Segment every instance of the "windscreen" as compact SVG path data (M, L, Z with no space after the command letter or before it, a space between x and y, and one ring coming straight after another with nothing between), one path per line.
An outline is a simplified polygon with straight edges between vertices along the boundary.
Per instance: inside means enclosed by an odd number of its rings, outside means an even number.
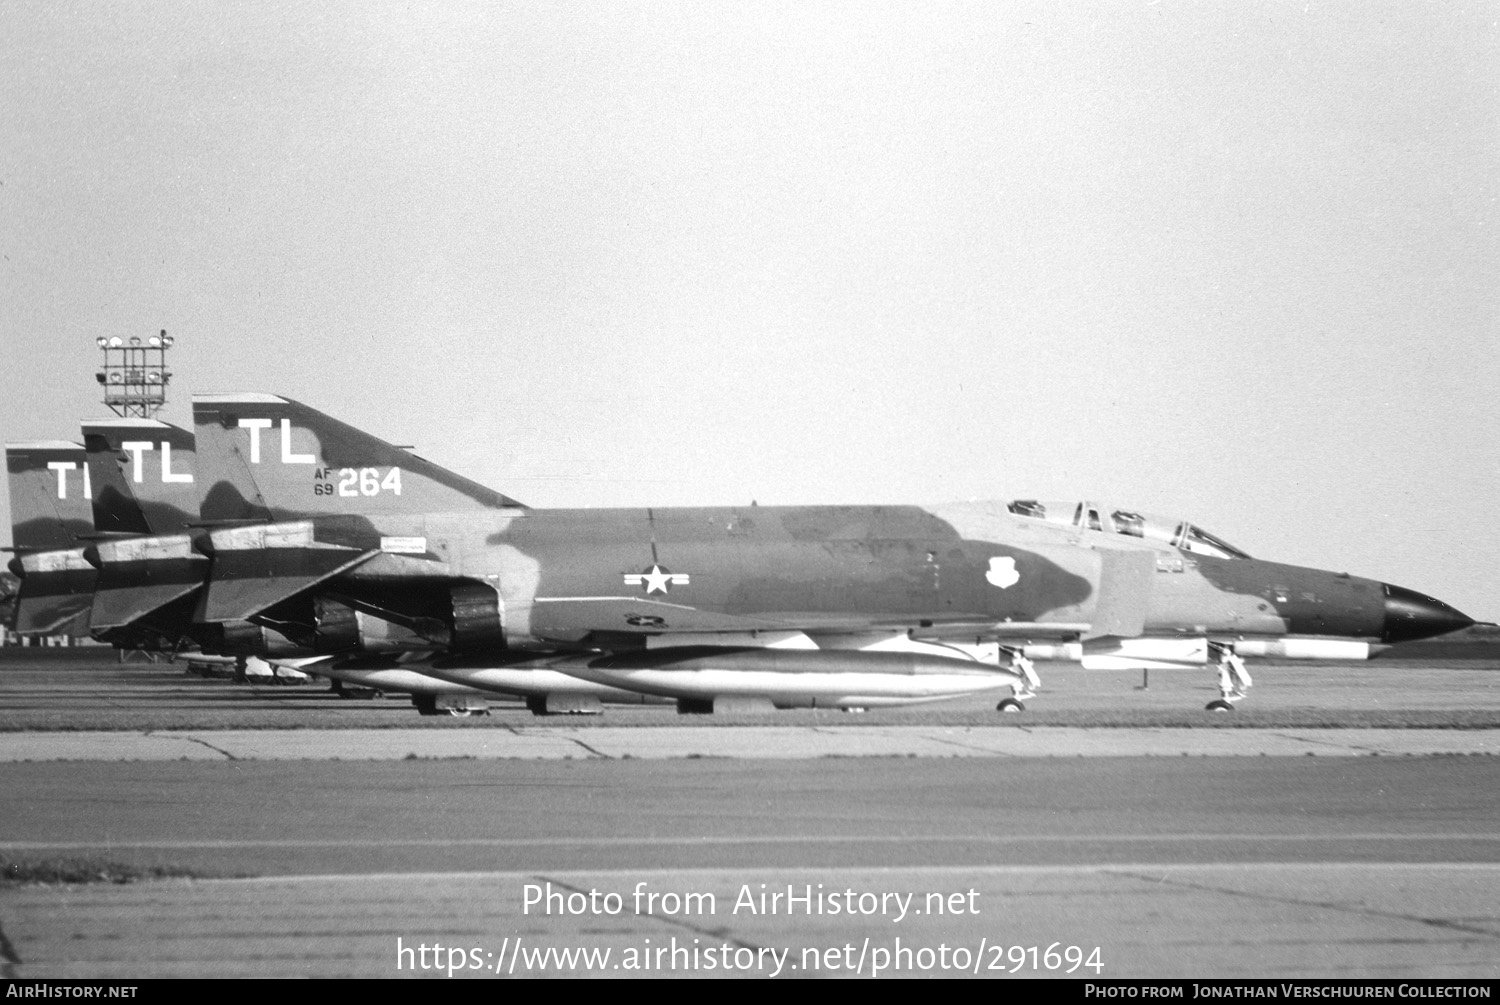
M1090 501L1044 501L1024 499L1007 502L1007 510L1016 515L1080 529L1114 533L1125 536L1158 541L1191 553L1229 559L1248 559L1250 555L1217 536L1187 521L1129 510L1115 509Z

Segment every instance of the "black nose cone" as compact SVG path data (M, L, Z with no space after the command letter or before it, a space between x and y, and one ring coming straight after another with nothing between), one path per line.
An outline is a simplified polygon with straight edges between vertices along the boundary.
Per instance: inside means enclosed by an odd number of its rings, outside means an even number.
M1436 599L1398 586L1383 583L1385 595L1385 615L1381 640L1387 643L1396 643L1432 637L1461 629L1474 624L1473 620L1447 604Z

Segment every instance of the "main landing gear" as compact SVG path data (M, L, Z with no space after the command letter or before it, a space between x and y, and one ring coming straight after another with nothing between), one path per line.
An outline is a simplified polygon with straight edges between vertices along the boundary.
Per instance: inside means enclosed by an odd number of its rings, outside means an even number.
M1210 642L1209 646L1216 659L1218 667L1220 698L1210 702L1205 706L1206 710L1223 712L1233 710L1233 703L1245 698L1247 690L1254 683L1246 669L1243 659L1238 656L1230 645Z
M410 700L421 716L441 716L466 717L489 714L488 703L481 699L475 699L460 695L413 694Z
M1010 669L1021 676L1012 686L1012 695L1001 700L996 707L997 711L1008 713L1018 713L1025 710L1024 701L1034 697L1041 684L1033 663L1018 651L1004 650L1010 657Z

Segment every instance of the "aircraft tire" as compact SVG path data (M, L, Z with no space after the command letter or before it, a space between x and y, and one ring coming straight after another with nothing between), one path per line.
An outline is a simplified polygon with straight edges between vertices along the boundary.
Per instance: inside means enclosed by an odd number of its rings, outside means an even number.
M1220 712L1233 711L1234 706L1227 701L1221 699L1217 699L1208 703L1205 707L1206 710Z
M997 703L996 710L1005 713L1013 714L1025 711L1025 704L1014 698L1006 698Z

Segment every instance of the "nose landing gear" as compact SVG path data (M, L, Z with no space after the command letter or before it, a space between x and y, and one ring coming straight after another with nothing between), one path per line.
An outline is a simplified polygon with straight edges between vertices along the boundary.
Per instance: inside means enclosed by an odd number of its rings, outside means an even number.
M1000 701L996 707L998 712L1017 713L1025 710L1024 701L1034 697L1041 686L1039 678L1035 671L1034 664L1019 651L1009 650L1001 650L1010 657L1010 669L1020 675L1019 679L1011 685L1013 695Z

